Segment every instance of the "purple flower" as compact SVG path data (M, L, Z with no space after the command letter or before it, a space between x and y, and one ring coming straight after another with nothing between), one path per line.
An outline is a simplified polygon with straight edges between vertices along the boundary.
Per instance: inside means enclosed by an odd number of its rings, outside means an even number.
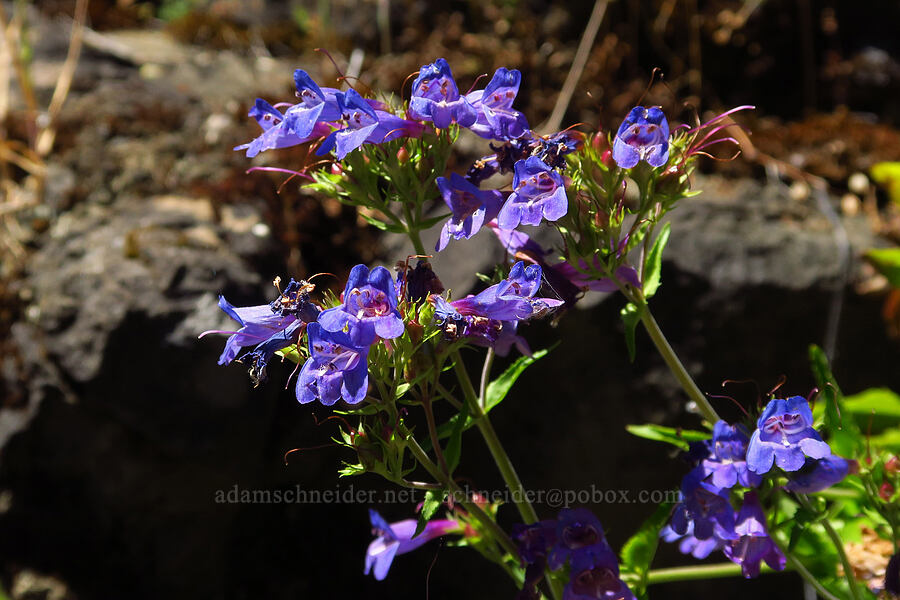
M506 355L513 344L524 354L531 354L524 340L515 334L518 321L539 317L562 304L562 300L535 297L542 280L540 265L531 265L527 267L520 261L513 266L507 279L486 289L477 295L449 302L437 294L428 297L435 309L435 321L444 328L445 336L452 339L466 338L473 343L493 348L501 356Z
M366 553L364 575L372 572L378 581L385 579L395 556L407 553L423 545L433 539L460 530L460 524L453 520L433 520L428 522L422 532L417 536L413 537L417 527L417 520L410 519L388 524L376 510L369 509L370 519L373 530L373 534L377 536L369 545Z
M561 297L567 307L572 306L585 291L614 292L620 288L609 278L594 279L575 268L570 262L564 262L549 264L544 257L551 253L551 250L544 249L526 234L516 230L501 229L494 224L488 223L509 255L514 258L526 260L542 267L544 276L553 290ZM622 265L616 269L616 275L619 280L639 288L641 284L636 269L627 265ZM579 265L583 271L587 269L587 264L583 259L579 259ZM594 258L594 268L600 270L599 259Z
M298 68L294 73L294 78L296 89L296 96L301 101L288 109L285 114L286 126L300 137L309 135L317 124L321 122L333 122L340 119L342 112L336 97L340 90L332 88L320 88L304 70Z
M668 525L661 530L660 535L664 540L671 543L680 540L679 547L679 551L683 554L689 554L700 560L707 558L712 552L723 547L724 542L715 535L705 540L700 540L693 536L693 522L688 524L687 531L683 534L676 532L672 527Z
M547 555L550 549L556 542L556 521L547 520L528 525L518 524L514 525L511 534L511 538L516 544L519 555L522 561L526 566L523 587L516 599L539 598L536 586L543 578L547 562Z
M588 509L564 509L560 511L556 524L556 542L551 549L548 562L551 570L558 570L569 560L575 561L587 558L591 564L610 562L616 566L616 576L618 573L615 555L605 538L602 527L598 519Z
M762 477L748 469L746 461L746 453L749 437L745 429L740 425L732 426L721 420L714 425L712 440L708 443L709 455L702 460L701 465L707 478L711 475L711 483L715 486L721 488L730 488L739 483L745 487L756 487L760 485Z
M405 328L398 307L397 291L390 273L385 267L376 267L370 271L365 265L360 264L352 268L342 297L343 305L323 312L319 316L318 322L326 330L333 332L348 330L356 345L367 346L373 342L376 335L385 339L392 339L402 335Z
M457 312L463 315L472 315L502 321L519 321L541 316L551 309L561 305L562 301L550 298L534 298L542 282L542 271L540 265L530 265L526 267L524 262L518 261L511 269L507 279L484 290L477 295L456 300L451 303Z
M724 539L733 538L734 514L726 491L706 481L706 475L702 466L691 470L683 479L681 489L683 499L674 509L671 524L672 529L683 536L692 528L694 537L700 540L707 540L715 535Z
M620 126L614 140L612 156L616 163L622 168L631 168L637 165L640 160L644 160L653 167L660 167L668 161L668 147L669 127L665 115L659 107L646 108L639 106L633 108Z
M509 140L521 137L529 131L529 126L523 114L513 109L512 105L517 95L521 80L521 73L517 70L510 70L500 67L496 72L484 90L473 91L465 96L466 100L470 103L477 113L477 120L469 128L478 135L488 139Z
M461 97L447 62L444 58L439 58L434 63L422 66L412 88L412 95L409 107L409 116L414 119L433 122L435 127L443 129L455 122L464 127L469 127L475 123L477 116L476 111L465 97Z
M333 406L340 398L351 404L356 404L365 399L368 386L367 354L369 345L361 346L355 345L349 333L343 331L329 332L316 323L312 323L307 326L310 356L304 364L299 374L295 392L298 401L303 404L311 402L317 399L325 406Z
M334 149L338 159L342 160L348 153L358 148L365 143L379 144L404 136L416 136L421 134L423 125L400 118L383 110L377 110L355 90L350 89L346 92L334 94L341 112L340 117L343 127L331 133L323 142L315 154L322 156Z
M600 558L583 555L573 559L571 565L570 580L564 589L563 600L635 600L635 596L619 577L619 570L615 555L611 552Z
M500 211L498 218L498 226L503 229L515 229L519 224L532 225L539 225L543 217L552 222L565 215L569 206L562 177L537 157L530 157L516 163L514 168L513 191Z
M301 135L289 127L287 117L263 99L257 99L254 107L249 111L248 116L253 117L263 129L263 133L252 141L235 147L234 150L246 150L246 156L251 158L264 151L272 149L288 147L308 142L328 134L330 128L323 123L315 124Z
M758 576L760 569L760 563L763 559L773 570L783 570L787 559L768 534L765 525L765 516L759 503L755 492L748 492L744 497L744 503L737 516L734 531L739 537L728 542L723 549L724 554L733 562L741 565L744 578L752 578Z
M274 311L270 305L262 305L246 307L234 307L221 295L217 305L241 326L237 331L210 330L201 333L199 338L211 333L230 334L223 351L218 361L219 366L228 364L237 358L241 348L249 346L257 346L271 340L277 340L273 346L283 341L282 349L295 341L287 330L298 318L293 314L284 315Z
M481 191L474 185L458 174L452 173L449 181L443 177L437 177L436 182L444 200L452 212L452 216L443 226L440 237L435 249L441 252L447 245L451 237L456 240L469 239L479 231L484 223L495 218L503 202L503 195L498 190Z
M774 464L785 471L797 471L804 465L806 458L820 459L831 455L830 447L821 438L813 427L813 417L808 403L803 397L796 396L786 399L775 399L769 402L757 422L757 428L751 437L747 451L747 465L751 471L761 474L767 473Z
M832 455L816 460L811 458L807 458L802 468L790 475L790 481L784 486L785 490L798 493L811 493L823 490L843 480L849 471L850 465L848 461L836 455Z

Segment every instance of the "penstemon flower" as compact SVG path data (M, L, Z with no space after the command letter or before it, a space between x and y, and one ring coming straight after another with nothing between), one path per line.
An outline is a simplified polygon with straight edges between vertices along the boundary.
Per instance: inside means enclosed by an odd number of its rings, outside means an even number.
M568 208L568 201L562 176L537 157L530 157L525 160L517 162L514 168L513 191L501 209L498 218L498 226L503 229L514 229L521 224L530 225L539 225L543 219L555 221L564 216Z
M620 168L631 168L635 166L642 160L654 167L660 167L668 162L669 136L669 127L666 117L659 107L646 108L639 106L633 108L620 126L613 142L612 157Z
M453 78L448 62L443 58L439 58L434 63L422 66L416 79L413 84L408 114L413 119L433 122L435 127L443 129L455 122L464 127L468 127L474 124L477 118L476 110L465 97L460 96L457 85Z
M342 296L343 305L323 312L319 315L318 322L326 331L334 332L347 331L357 345L367 346L373 342L376 336L386 339L393 339L403 334L404 326L398 307L397 291L390 272L385 267L376 267L370 271L367 266L360 264L352 269Z
M310 323L307 328L310 356L304 364L299 374L295 391L297 399L302 405L318 399L324 406L333 406L340 398L350 404L357 404L365 399L368 386L368 344L361 346L356 345L349 334L343 331L330 332L321 327L320 323Z
M813 422L812 412L806 399L798 395L787 399L775 399L769 402L758 419L757 428L751 437L747 451L747 465L751 471L761 474L767 473L774 465L785 471L796 471L803 467L807 457L814 459L821 459L831 455L831 450L812 426Z
M413 538L417 527L417 520L409 519L389 524L377 511L370 509L369 513L373 532L376 537L369 545L366 553L364 574L372 573L377 580L385 580L395 556L413 551L433 539L452 533L460 532L462 528L458 522L450 519L432 520L427 523L423 531Z
M522 113L512 108L521 82L521 74L517 69L510 70L502 67L497 70L484 90L475 90L464 97L475 109L477 116L476 122L468 127L482 138L502 140L513 140L523 136L530 131L526 118Z
M367 143L380 144L403 136L414 137L421 135L423 128L421 124L403 119L383 110L377 110L355 90L351 89L335 95L340 111L339 128L327 136L315 154L322 156L334 150L338 160L342 160L348 153Z
M738 537L726 543L723 549L724 554L732 561L741 565L744 577L749 578L758 576L760 569L760 564L763 559L770 568L780 571L784 569L787 559L768 534L765 524L765 517L755 492L748 492L744 497L744 503L737 515L734 530Z
M435 180L444 200L452 212L451 218L444 224L435 250L440 251L447 247L451 238L456 240L469 239L479 231L484 223L496 217L503 202L503 196L499 191L493 190L483 191L458 174L452 173L449 180L443 177L439 177Z

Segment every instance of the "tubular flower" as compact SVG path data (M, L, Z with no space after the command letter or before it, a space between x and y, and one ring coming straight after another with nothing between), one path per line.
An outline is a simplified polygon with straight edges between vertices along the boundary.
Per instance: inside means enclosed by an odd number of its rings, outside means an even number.
M784 487L785 490L798 493L812 493L821 491L843 480L850 470L850 462L836 455L832 455L816 460L808 457L803 466L798 471L791 473L790 480Z
M653 167L660 167L668 162L669 136L669 127L665 115L659 107L646 108L639 106L633 108L620 126L614 140L612 156L620 168L631 168L637 165L640 160L644 160Z
M831 450L812 426L813 418L808 402L803 397L796 396L786 399L775 399L769 402L758 419L757 428L751 437L747 451L747 464L750 471L761 474L767 473L774 465L785 471L796 471L802 468L807 457L814 459L821 459L831 455Z
M300 101L288 109L285 114L285 119L287 127L301 137L309 135L317 124L323 122L333 122L341 119L341 109L337 100L338 89L330 88L320 88L304 70L298 68L294 73L294 78L297 97Z
M496 217L503 202L503 196L499 191L493 190L483 191L456 173L452 173L449 181L443 177L437 177L436 182L445 202L451 210L452 216L444 225L435 249L440 252L447 246L451 238L456 240L469 239L479 231L484 223Z
M241 326L237 331L211 330L201 333L200 337L213 333L230 334L223 351L218 360L219 365L229 364L237 358L241 348L249 346L257 346L271 340L284 341L283 347L290 345L294 341L287 331L298 319L294 314L283 315L273 310L270 305L262 305L246 307L235 307L226 300L223 296L219 296L218 306Z
M486 139L511 140L520 138L530 131L527 121L522 113L512 108L521 82L521 73L517 70L511 70L501 67L495 73L485 89L471 92L464 97L475 109L477 116L475 123L468 127L476 134Z
M341 128L330 133L315 154L322 156L333 150L340 161L349 153L366 143L380 144L404 136L420 136L423 129L422 124L402 119L388 112L376 109L355 90L351 89L345 92L334 94L340 109L340 120Z
M768 534L765 525L765 516L759 503L755 492L748 492L744 498L744 503L736 518L736 524L734 530L738 537L726 543L723 549L724 554L731 560L742 567L742 572L745 578L752 578L758 576L760 569L760 562L764 560L768 566L775 570L783 570L787 559Z
M432 539L461 530L458 522L453 520L433 520L428 522L422 532L413 538L417 527L417 520L409 519L389 524L384 519L377 511L370 509L369 513L373 532L376 537L369 545L366 553L364 575L372 572L375 578L380 581L385 579L395 556L407 553L418 548Z
M465 97L460 96L456 83L451 73L449 65L444 58L439 58L434 63L422 66L412 88L412 94L408 113L411 118L424 121L432 121L437 128L444 129L454 122L464 127L469 127L475 123L477 116L476 111Z
M519 224L532 225L539 225L543 218L553 222L566 214L568 207L568 201L562 176L537 157L531 157L516 163L514 168L513 191L501 209L498 216L498 226L503 229L515 229Z
M307 326L310 356L304 364L298 377L295 391L297 400L304 405L317 399L325 406L333 406L340 398L351 404L356 404L365 399L368 386L368 368L367 364L368 346L356 346L348 333L343 331L329 332L316 323L312 323Z
M299 134L290 127L287 117L263 99L257 99L253 108L249 111L248 116L253 117L263 130L262 134L250 142L234 147L234 150L246 150L246 156L251 158L264 151L279 148L284 148L308 142L328 134L330 129L325 123L316 123L305 133Z
M746 455L749 438L745 429L740 425L731 426L724 421L718 421L714 426L712 439L707 443L709 455L702 460L701 465L707 477L711 476L711 483L715 486L721 488L730 488L739 483L745 487L758 487L763 479L760 475L749 470L746 461Z
M373 342L376 336L386 339L391 339L401 336L405 329L398 308L398 300L396 287L389 271L383 267L376 267L370 271L365 265L360 264L353 267L342 295L343 305L323 312L319 316L318 321L322 328L330 332L349 331L352 338L357 345L368 346Z
M614 553L610 553L599 559L592 560L591 557L583 556L573 559L571 565L570 581L564 589L563 600L635 600L635 596L620 578L618 564Z

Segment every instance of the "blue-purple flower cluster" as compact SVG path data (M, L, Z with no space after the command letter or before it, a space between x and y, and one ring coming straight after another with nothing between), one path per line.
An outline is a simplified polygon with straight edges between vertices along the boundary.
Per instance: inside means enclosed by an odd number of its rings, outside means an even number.
M300 343L304 332L307 336L309 357L300 370L295 389L296 399L303 404L317 400L328 407L340 400L356 405L365 399L368 388L368 356L371 346L379 340L391 340L403 335L407 328L398 309L398 293L406 293L408 298L427 298L434 307L435 320L448 338L493 348L504 356L514 344L525 354L530 353L527 342L515 333L519 322L544 315L563 303L560 299L536 297L542 283L541 267L520 262L513 266L507 278L476 295L449 302L435 292L442 288L431 270L418 267L395 282L387 268L357 265L352 269L341 297L341 305L324 311L308 297L314 286L293 280L274 302L266 305L236 308L220 296L219 306L241 326L237 331L212 330L201 334L217 333L230 335L218 363L250 362L253 379L258 383L265 379L267 365L276 352ZM242 348L251 346L252 350L241 354Z
M692 444L689 454L696 466L684 477L681 485L682 501L674 508L671 523L661 533L668 542L678 541L681 552L703 559L715 550L721 550L732 561L741 565L744 577L755 577L759 573L761 560L777 571L784 568L786 557L768 534L764 512L754 491L744 491L740 509L735 511L732 500L739 490L751 490L760 486L764 476L776 465L789 477L785 490L800 493L820 491L842 480L850 470L848 461L832 454L830 448L813 427L812 413L806 399L797 396L787 399L773 399L764 409L751 436L744 427L720 421L714 425L712 440Z
M520 558L525 567L524 587L517 598L524 600L541 597L536 587L542 579L546 568L556 572L569 563L570 579L564 590L563 600L633 600L635 596L621 579L617 557L607 541L599 520L587 509L563 509L558 515L557 519L542 521L529 525L515 525L511 536L517 545Z

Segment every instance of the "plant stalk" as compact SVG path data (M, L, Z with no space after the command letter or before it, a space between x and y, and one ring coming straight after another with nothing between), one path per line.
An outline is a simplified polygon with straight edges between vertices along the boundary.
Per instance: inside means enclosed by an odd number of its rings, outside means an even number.
M711 423L716 423L720 418L705 396L700 390L674 351L651 313L646 301L640 298L638 306L641 321L657 349L669 368L691 400L695 402L703 417Z

